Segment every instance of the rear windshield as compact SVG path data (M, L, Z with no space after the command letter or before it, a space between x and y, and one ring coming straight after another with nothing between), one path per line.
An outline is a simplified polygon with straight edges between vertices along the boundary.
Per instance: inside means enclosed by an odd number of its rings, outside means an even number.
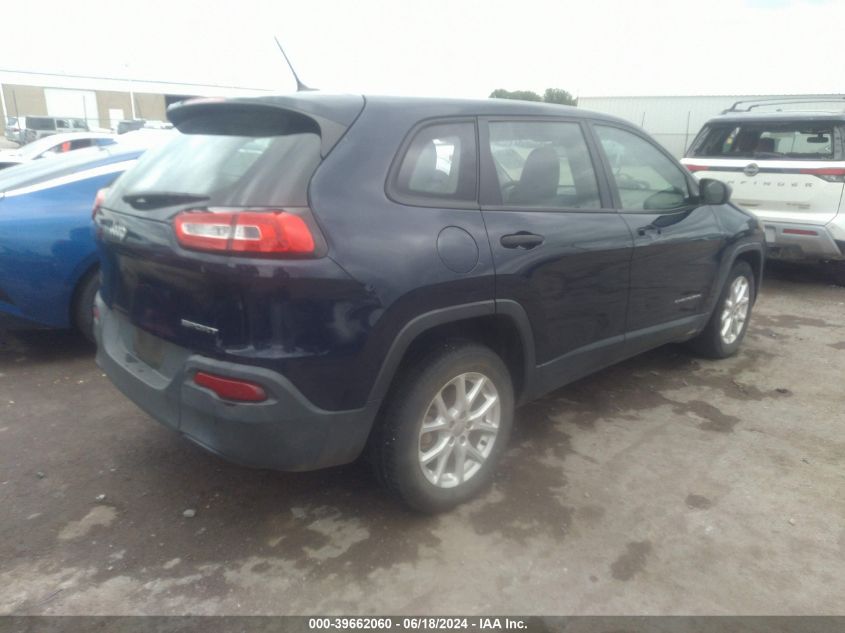
M250 136L195 134L182 134L163 147L147 152L133 169L117 182L114 188L112 200L125 196L136 196L144 194L181 194L202 198L204 206L307 206L307 186L320 160L320 136L314 131L271 136Z
M27 117L26 122L27 128L34 130L52 130L56 129L56 123L55 119L43 117Z
M709 124L691 149L689 155L697 157L728 158L753 158L822 160L834 158L835 140L834 127L829 123L758 123L743 124Z

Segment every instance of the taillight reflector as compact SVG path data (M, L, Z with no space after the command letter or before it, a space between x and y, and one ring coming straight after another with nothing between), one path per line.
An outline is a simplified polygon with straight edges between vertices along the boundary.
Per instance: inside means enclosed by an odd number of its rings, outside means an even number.
M824 168L804 168L800 169L800 173L804 174L819 175L841 176L845 176L845 167L826 167Z
M218 397L228 400L244 402L259 402L267 400L267 395L265 391L261 386L251 382L228 378L200 371L195 374L194 381L197 385L207 388L214 392Z
M93 205L92 212L92 219L96 216L100 209L105 199L108 192L108 188L102 188L97 191Z
M808 175L812 175L829 182L841 183L845 182L845 167L823 167L819 168L803 168L799 170L799 173Z
M174 218L174 228L178 241L183 247L194 250L242 253L292 254L312 254L315 249L314 238L306 222L299 216L289 212L278 210L262 211L185 211Z
M788 228L784 228L781 233L788 234L798 235L817 236L818 232L811 230L798 229Z

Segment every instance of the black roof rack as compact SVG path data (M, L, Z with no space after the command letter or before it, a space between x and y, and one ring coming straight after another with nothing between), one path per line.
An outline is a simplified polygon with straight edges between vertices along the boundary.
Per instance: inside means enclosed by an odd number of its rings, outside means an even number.
M845 95L805 95L793 97L772 97L766 98L741 100L734 103L730 108L723 110L721 114L725 114L733 112L748 112L757 107L779 105L786 105L806 103L834 103L841 102L845 112Z

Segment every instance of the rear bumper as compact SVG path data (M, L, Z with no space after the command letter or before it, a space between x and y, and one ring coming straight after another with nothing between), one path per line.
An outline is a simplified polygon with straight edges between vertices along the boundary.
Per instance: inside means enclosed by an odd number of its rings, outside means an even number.
M121 315L108 309L98 296L99 319L94 328L98 345L97 362L119 390L158 422L180 433L198 445L233 462L253 467L292 471L311 470L347 463L357 458L365 445L378 405L374 403L362 409L347 411L327 411L314 406L283 376L267 369L222 361L194 354L188 350L140 332ZM222 400L217 395L193 382L193 375L199 370L262 384L269 399L260 403L238 403ZM145 357L154 357L155 367L142 360L136 351L139 334L144 341Z
M837 240L829 226L787 222L774 222L767 220L761 220L765 233L768 250L766 256L775 259L803 259L826 260L845 259L845 250L843 250L843 242Z

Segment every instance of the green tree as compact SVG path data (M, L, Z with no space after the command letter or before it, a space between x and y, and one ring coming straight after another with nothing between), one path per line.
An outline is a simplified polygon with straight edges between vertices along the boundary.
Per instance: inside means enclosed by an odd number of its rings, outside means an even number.
M556 88L547 88L542 96L533 91L525 90L517 90L511 91L502 88L492 91L488 98L511 99L569 105L577 106L577 99L572 94L565 90Z
M565 90L557 88L547 88L544 93L543 98L543 102L575 106L577 105L577 100L572 94Z
M526 90L521 90L509 91L505 89L496 89L490 94L490 98L511 99L530 101L541 101L543 100L541 96L535 92Z

